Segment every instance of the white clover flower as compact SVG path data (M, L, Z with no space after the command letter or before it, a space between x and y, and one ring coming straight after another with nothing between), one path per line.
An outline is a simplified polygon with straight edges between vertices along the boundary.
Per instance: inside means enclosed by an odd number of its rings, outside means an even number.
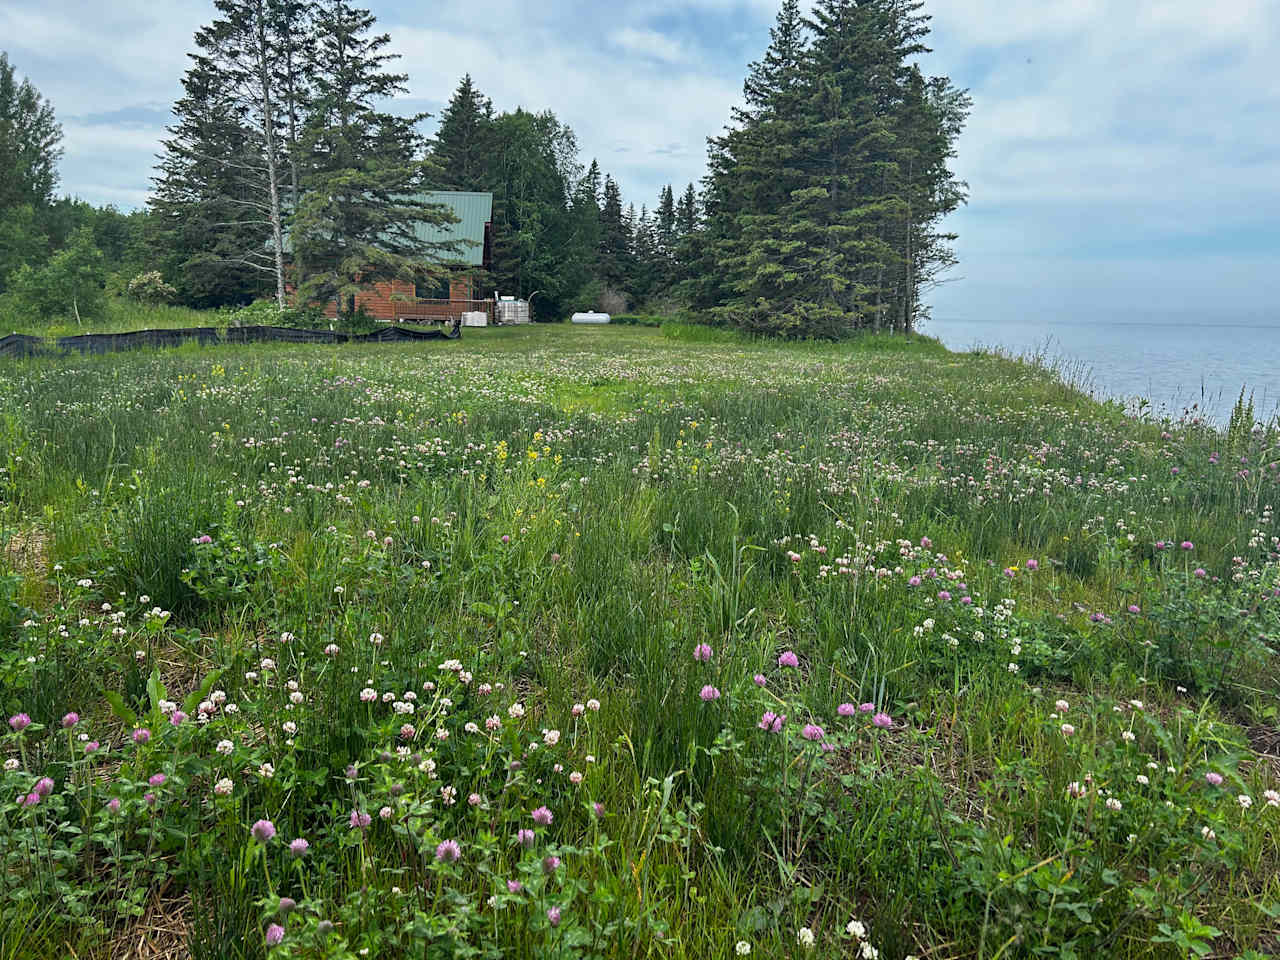
M220 796L229 796L233 789L233 782L229 779L224 777L218 780L213 787L214 793Z
M289 698L292 704L302 704L305 700L305 695L301 692L297 690L292 691L290 694Z
M752 950L750 943L746 941L740 940L735 945L735 953L739 956L746 956L750 954Z
M815 943L815 936L811 929L807 927L800 927L796 935L797 944L807 949L811 949Z
M219 741L215 748L217 753L224 755L228 755L232 753L234 749L234 745L231 740L224 739Z
M846 926L846 933L851 937L858 940L862 940L866 935L866 929L865 925L856 919L851 919Z
M1237 797L1237 801L1242 809L1249 809L1252 805L1253 801L1251 797L1247 795L1242 794Z
M297 730L297 724L291 721L287 721L282 724L282 730L291 736L295 734Z
M514 702L507 710L508 716L512 719L521 719L525 714L524 707L518 702Z
M275 771L274 765L269 762L265 762L258 768L259 775L268 779L273 778Z
M16 758L9 758L4 761L3 767L5 771L10 772L18 769L20 765L20 761Z

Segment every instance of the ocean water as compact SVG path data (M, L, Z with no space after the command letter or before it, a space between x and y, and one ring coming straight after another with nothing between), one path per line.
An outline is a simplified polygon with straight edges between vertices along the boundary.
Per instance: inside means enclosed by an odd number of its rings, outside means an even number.
M1242 388L1254 398L1255 417L1263 421L1280 412L1280 323L1142 319L1116 321L1038 320L1033 322L985 321L938 316L927 322L922 332L938 338L951 350L998 346L1018 355L1036 353L1061 361L1067 369L1082 372L1094 394L1133 403L1145 398L1148 410L1177 417L1189 410L1225 427Z

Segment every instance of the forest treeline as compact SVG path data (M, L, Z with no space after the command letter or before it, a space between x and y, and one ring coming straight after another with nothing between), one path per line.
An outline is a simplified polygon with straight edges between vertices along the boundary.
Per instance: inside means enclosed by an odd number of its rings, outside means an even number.
M784 0L764 55L748 68L743 99L720 134L708 139L708 170L700 184L669 185L637 204L596 160L584 161L575 132L550 110L498 110L469 74L462 78L429 137L426 114L403 115L387 109L408 85L372 12L339 0L215 0L217 18L198 31L143 210L124 212L56 195L61 132L50 104L0 54L0 162L7 174L0 192L0 317L92 317L114 296L208 308L270 300L280 307L299 302L335 302L339 313L351 312L360 284L393 278L436 287L459 248L424 240L415 224L448 224L449 210L420 200L431 189L493 193L492 269L480 289L525 296L535 293L539 319L560 319L575 308L661 312L768 334L832 338L860 328L911 330L927 310L921 295L955 260L944 220L966 197L949 166L970 102L946 77L925 77L919 66L929 28L920 0L822 0L805 16L796 0Z

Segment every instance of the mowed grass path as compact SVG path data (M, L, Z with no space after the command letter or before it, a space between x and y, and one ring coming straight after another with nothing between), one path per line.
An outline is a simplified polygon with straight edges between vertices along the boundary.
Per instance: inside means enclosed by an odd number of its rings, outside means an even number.
M949 354L933 340L871 337L836 346L697 342L633 328L468 330L460 343L355 347L233 347L0 363L0 739L0 956L110 955L149 930L197 956L816 957L1263 956L1275 950L1279 907L1280 532L1276 433L1132 421L1038 368L991 356Z

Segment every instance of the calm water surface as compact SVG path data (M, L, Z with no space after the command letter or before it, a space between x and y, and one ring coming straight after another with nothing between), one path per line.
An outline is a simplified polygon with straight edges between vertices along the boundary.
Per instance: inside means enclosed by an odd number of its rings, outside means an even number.
M1154 411L1178 416L1193 405L1218 424L1226 423L1242 387L1254 396L1255 415L1263 420L1280 411L1280 321L1248 323L1144 320L1083 322L1046 320L1033 322L979 321L941 316L930 321L923 332L939 338L951 350L964 350L975 346L1002 347L1016 354L1040 352L1086 371L1095 394L1129 401L1144 397Z

